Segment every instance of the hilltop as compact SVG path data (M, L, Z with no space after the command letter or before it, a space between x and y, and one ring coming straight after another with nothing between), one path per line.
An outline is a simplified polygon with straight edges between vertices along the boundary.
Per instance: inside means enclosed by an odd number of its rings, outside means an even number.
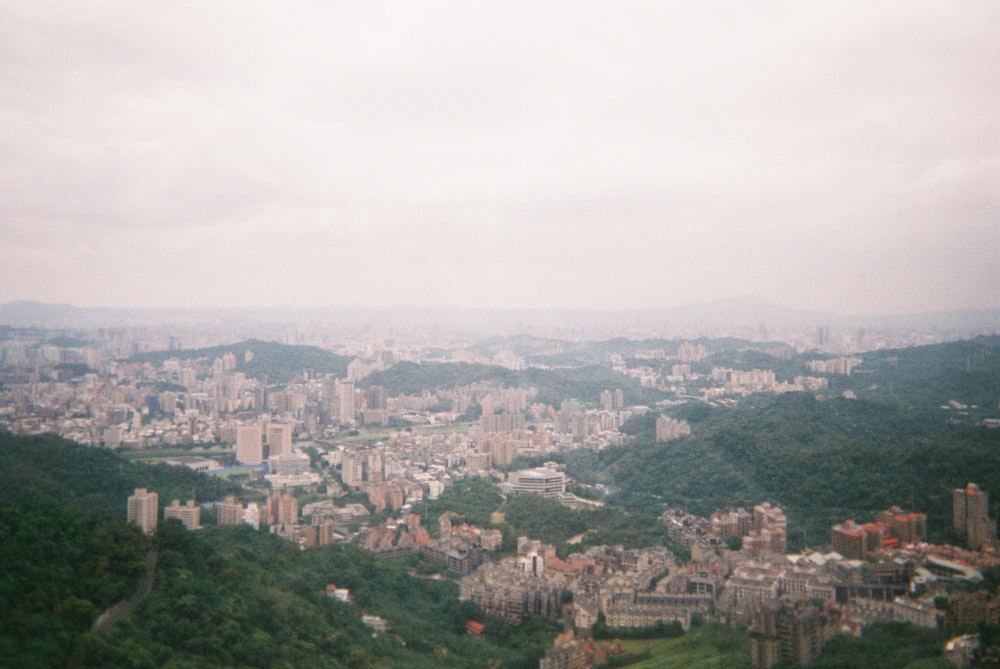
M346 376L347 366L351 359L314 346L292 345L250 339L237 343L197 349L180 349L143 353L131 358L136 362L162 364L164 360L172 358L183 360L213 360L229 353L236 357L235 372L242 372L248 377L271 383L286 383L296 375L308 370L323 374L331 374L338 377Z
M192 533L175 521L163 521L153 539L123 521L126 497L134 487L148 486L168 498L192 484L200 501L232 492L224 482L181 468L128 463L111 452L77 446L57 437L29 438L0 434L0 623L0 655L18 667L65 666L71 654L75 668L116 666L157 667L303 666L339 668L376 667L473 669L495 660L498 667L531 668L556 632L550 623L535 620L516 629L500 620L487 620L487 638L472 638L465 629L466 621L480 616L476 607L459 601L455 582L409 576L409 564L381 562L351 545L332 545L302 553L293 543L246 526L208 526ZM132 616L104 635L88 631L97 614L133 591L143 572L143 556L151 550L159 554L152 590ZM377 636L361 619L362 613L384 618L390 632ZM351 592L350 604L327 598L323 593L330 582Z

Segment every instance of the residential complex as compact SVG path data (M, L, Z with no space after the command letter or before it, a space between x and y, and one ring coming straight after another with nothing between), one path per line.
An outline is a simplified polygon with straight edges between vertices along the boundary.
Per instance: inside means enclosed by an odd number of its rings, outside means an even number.
M195 500L188 500L185 505L181 505L179 500L174 499L170 506L164 507L164 520L175 518L179 520L188 530L197 530L200 526L200 509L196 504Z
M476 528L447 513L439 517L437 539L422 526L420 511L458 481L476 476L495 483L499 495L538 495L569 506L602 504L574 487L564 455L579 448L597 451L630 443L620 428L631 420L649 426L658 441L677 440L693 431L666 400L653 407L630 404L637 388L694 388L692 397L724 404L748 394L826 388L829 378L798 376L782 381L773 370L709 367L704 345L683 343L676 354L654 347L630 357L610 353L606 361L637 384L554 401L532 387L509 387L482 381L408 394L365 382L391 358L421 361L427 353L394 345L392 353L369 346L348 364L346 377L305 369L282 385L253 379L238 371L253 355L225 352L211 360L168 358L156 364L110 361L90 351L95 370L77 379L45 378L46 371L17 369L0 390L0 423L26 434L54 427L89 445L120 448L141 458L163 447L164 462L209 473L243 476L244 490L213 505L218 524L260 527L307 549L349 541L380 559L416 558L461 581L460 594L485 612L515 623L536 616L565 621L574 633L545 655L543 667L585 664L601 653L582 639L600 619L611 630L633 630L667 623L687 630L698 618L754 629L754 666L813 660L833 629L853 631L877 621L905 621L929 627L942 621L996 621L995 597L956 597L945 615L923 593L941 593L941 583L979 581L984 569L995 567L996 521L989 516L988 493L972 483L952 492L954 534L971 549L927 545L927 516L895 506L876 513L871 521L847 519L830 527L831 552L788 555L788 522L783 509L768 502L713 511L708 518L671 508L659 517L664 533L681 546L684 563L665 548L594 547L559 558L554 547L520 536L515 556L496 561L493 554L504 542L499 529ZM127 500L127 518L148 534L156 532L159 515L158 494L139 487ZM200 527L202 507L193 500L175 500L163 510L164 520L176 518L192 531ZM860 361L847 357L808 364L816 374L851 375ZM532 358L508 352L496 358L510 369L530 368ZM521 456L545 465L510 471ZM479 360L467 351L455 351L452 359ZM189 454L197 446L209 447L204 456ZM684 449L684 439L668 448Z

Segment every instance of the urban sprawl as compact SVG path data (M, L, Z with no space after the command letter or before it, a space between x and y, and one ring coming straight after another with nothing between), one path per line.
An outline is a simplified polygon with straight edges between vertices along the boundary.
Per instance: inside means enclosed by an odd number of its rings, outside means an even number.
M236 370L254 359L251 350L231 351L212 358L185 357L172 338L162 362L137 362L133 356L152 347L137 331L104 331L85 342L55 342L39 331L20 331L1 342L0 428L15 434L56 433L84 445L116 449L213 475L242 477L247 496L211 502L217 524L243 524L279 535L305 550L336 542L354 542L382 559L399 559L415 553L460 581L461 597L514 624L536 615L565 623L565 632L540 662L541 669L592 666L610 651L588 638L598 620L614 631L712 621L751 628L753 664L763 668L785 661L808 663L831 637L880 621L905 621L925 627L999 621L1000 599L981 592L951 593L947 608L936 605L946 583L982 580L982 569L998 566L996 520L990 515L988 493L972 483L951 492L953 529L964 545L928 545L926 510L891 507L866 518L845 519L830 528L829 547L789 553L785 513L765 499L752 508L719 509L708 518L669 508L658 519L673 545L687 552L683 559L663 546L627 550L617 545L591 548L560 558L553 547L530 537L517 537L516 555L492 560L503 539L499 530L452 522L451 514L421 519L421 502L436 499L457 480L482 476L494 482L502 496L537 494L575 508L600 506L599 495L580 496L560 464L544 461L548 454L626 444L629 437L618 429L631 417L659 408L629 405L619 387L596 390L597 402L567 397L558 406L538 400L536 389L483 382L392 396L383 385L361 385L362 380L401 361L479 362L522 371L526 360L509 350L484 357L465 348L364 341L338 345L337 353L353 358L342 377L303 369L287 383L272 384ZM810 365L814 375L778 382L773 371L714 368L708 375L691 372L707 353L701 344L683 343L675 350L652 349L630 359L611 353L611 367L647 387L682 389L697 380L697 401L738 402L742 394L824 389L831 375L851 375L859 360L848 351ZM137 489L125 502L127 518L151 535L164 520L176 518L192 531L200 528L202 507L193 500L160 500L154 490ZM659 416L655 439L669 442L692 432L686 421ZM511 467L521 455L545 464L520 470ZM350 592L330 584L328 596L350 602ZM383 619L364 617L376 633L386 631ZM960 638L949 646L957 656L970 651ZM469 633L481 633L481 625L470 620ZM299 505L304 492L314 501Z

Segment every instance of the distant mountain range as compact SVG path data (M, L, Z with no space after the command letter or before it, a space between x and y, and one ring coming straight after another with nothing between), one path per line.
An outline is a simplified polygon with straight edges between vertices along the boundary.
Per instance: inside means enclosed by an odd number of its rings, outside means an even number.
M71 305L21 301L0 304L0 325L16 327L70 328L181 323L332 323L363 327L421 327L479 334L557 333L564 336L594 337L635 336L765 336L792 331L814 333L821 325L839 331L865 329L877 332L934 331L959 337L1000 332L1000 308L969 309L920 314L878 315L843 315L784 307L749 296L695 303L670 308L633 310L510 309L316 307L219 308L164 309L150 308L79 308Z

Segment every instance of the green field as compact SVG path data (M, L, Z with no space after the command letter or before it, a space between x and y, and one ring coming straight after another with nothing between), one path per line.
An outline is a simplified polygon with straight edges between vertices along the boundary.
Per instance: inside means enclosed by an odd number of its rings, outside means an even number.
M335 445L348 445L365 444L369 442L385 441L394 435L400 433L400 429L393 428L375 429L370 429L362 427L356 435L344 436L338 436L332 440ZM412 432L419 435L440 434L449 434L467 432L471 425L465 424L456 425L426 426L412 426Z
M614 663L615 667L626 666L632 669L750 669L752 665L750 651L750 637L748 632L719 625L713 624L694 628L685 636L673 639L633 640L622 642L634 662Z
M118 451L122 457L131 461L144 462L155 462L170 458L186 456L217 458L232 454L233 450L230 446L210 449L180 448L153 448L137 450Z

